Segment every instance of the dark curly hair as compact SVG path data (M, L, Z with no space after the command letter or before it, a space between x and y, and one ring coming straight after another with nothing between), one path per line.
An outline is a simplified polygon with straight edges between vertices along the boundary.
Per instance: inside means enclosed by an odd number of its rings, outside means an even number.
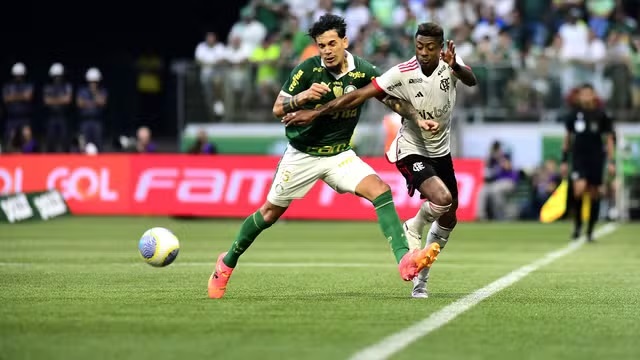
M335 30L340 38L344 38L346 35L346 30L347 26L344 19L339 16L331 14L325 14L319 18L319 20L314 23L308 32L309 36L315 40L318 36L326 32L331 30Z
M439 25L435 23L431 22L426 22L419 25L415 35L415 37L419 36L419 35L427 37L432 37L438 39L440 44L444 45L444 33L443 28Z

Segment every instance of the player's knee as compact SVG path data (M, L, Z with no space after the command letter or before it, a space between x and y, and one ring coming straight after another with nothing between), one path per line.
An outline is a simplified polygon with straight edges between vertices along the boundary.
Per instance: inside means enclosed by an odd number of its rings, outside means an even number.
M379 195L380 195L387 192L391 191L391 190L390 186L386 183L382 181L381 180L379 186L378 184L378 189Z
M266 224L272 224L276 222L282 215L286 211L287 207L282 207L269 203L271 202L265 202L259 210Z
M370 175L363 180L357 185L355 190L356 194L365 198L372 201L381 195L391 190L390 186L379 178L379 177L374 175Z
M432 203L441 206L450 206L452 203L453 199L451 193L446 189L441 189L441 190L432 195L429 199Z

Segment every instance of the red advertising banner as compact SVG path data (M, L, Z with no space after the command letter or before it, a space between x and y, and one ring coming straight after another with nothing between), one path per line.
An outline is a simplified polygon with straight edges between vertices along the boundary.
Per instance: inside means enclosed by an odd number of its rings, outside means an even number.
M202 156L180 155L101 155L97 156L75 155L14 155L0 157L0 194L22 191L37 191L53 188L59 189L67 201L73 213L80 214L162 215L184 215L222 217L244 217L257 209L264 201L269 190L274 172L279 158L270 156ZM294 202L284 217L294 219L375 220L375 213L371 204L366 200L350 194L338 194L320 180L305 198ZM455 159L454 164L459 187L459 203L458 218L463 221L475 220L476 199L482 183L483 165L482 160L468 159ZM364 158L392 188L395 203L401 218L405 219L413 216L422 202L417 195L413 197L408 196L404 179L396 169L383 158Z

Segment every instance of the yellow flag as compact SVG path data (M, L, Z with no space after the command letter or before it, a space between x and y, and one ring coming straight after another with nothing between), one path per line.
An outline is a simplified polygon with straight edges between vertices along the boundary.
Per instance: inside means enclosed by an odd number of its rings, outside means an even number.
M566 210L567 199L568 193L568 185L569 185L567 180L563 180L556 189L547 200L542 207L540 213L540 221L543 223L550 223L557 220L563 216Z
M540 212L540 221L543 223L550 223L557 220L563 216L566 211L567 198L568 194L568 181L564 179L543 205ZM583 196L583 202L581 210L581 215L583 222L589 222L591 203L589 193L585 192Z
M585 192L583 196L583 202L581 212L581 216L584 223L588 222L590 217L591 205L590 197L588 192Z

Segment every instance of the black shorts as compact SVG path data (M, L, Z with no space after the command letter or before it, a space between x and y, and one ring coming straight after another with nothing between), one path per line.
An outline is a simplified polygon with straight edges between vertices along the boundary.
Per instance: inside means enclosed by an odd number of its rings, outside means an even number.
M582 179L586 180L588 185L599 186L603 184L604 170L604 157L596 157L581 156L573 158L572 164L571 179L574 180Z
M450 192L454 200L458 200L458 188L453 165L452 158L450 154L440 157L426 157L419 155L412 154L407 156L396 162L396 166L406 180L409 195L413 196L416 191L424 181L434 176L438 176L444 183Z

